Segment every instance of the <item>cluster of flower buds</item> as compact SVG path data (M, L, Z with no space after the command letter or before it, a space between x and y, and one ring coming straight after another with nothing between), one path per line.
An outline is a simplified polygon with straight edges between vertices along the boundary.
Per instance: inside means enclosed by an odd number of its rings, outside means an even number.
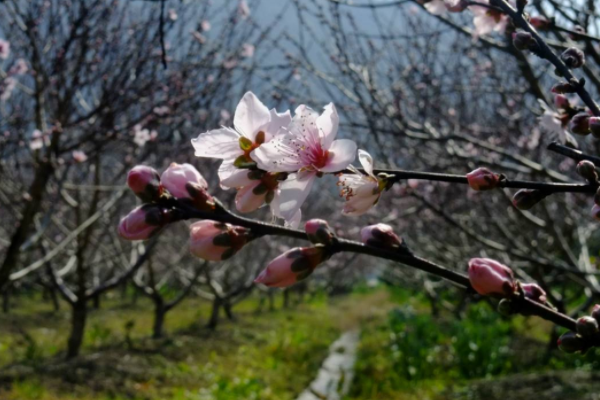
M599 327L600 321L600 305L596 304L593 308L591 316L583 316L578 319L576 325L576 332L567 332L560 337L557 342L559 348L563 351L569 353L574 353L579 352L584 353L597 342L600 331Z
M480 191L485 191L494 189L498 187L501 182L502 176L491 171L486 168L479 168L467 174L466 177L469 185L473 190Z
M144 240L149 238L163 226L173 221L174 217L172 209L166 204L170 198L174 198L197 209L208 211L215 209L215 202L207 191L208 185L200 173L190 164L181 164L172 163L161 175L151 167L140 165L130 170L127 177L127 185L145 204L135 209L122 219L119 225L119 235L126 240Z
M364 244L382 249L410 254L410 251L403 239L396 234L391 226L379 222L378 224L367 226L361 229L361 240Z
M521 210L528 210L530 209L550 194L548 192L536 189L521 189L514 194L512 201L514 206Z
M190 252L197 257L211 261L220 261L228 259L237 253L243 246L254 238L250 230L245 228L215 221L209 220L202 220L195 223L190 226Z

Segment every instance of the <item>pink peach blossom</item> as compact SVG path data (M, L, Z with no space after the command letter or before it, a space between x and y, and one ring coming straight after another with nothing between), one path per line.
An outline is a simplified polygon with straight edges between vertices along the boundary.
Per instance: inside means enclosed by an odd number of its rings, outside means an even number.
M193 197L188 188L188 184L193 184L205 190L208 188L208 184L201 174L197 171L195 167L190 164L182 164L172 163L161 175L160 180L162 185L170 194L179 199L184 198L192 199Z

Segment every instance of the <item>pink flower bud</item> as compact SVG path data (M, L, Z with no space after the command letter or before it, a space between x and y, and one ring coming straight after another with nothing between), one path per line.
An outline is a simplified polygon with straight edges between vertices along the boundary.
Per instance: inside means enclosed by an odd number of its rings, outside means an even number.
M282 254L270 262L266 268L259 275L254 282L263 284L270 287L285 287L290 286L299 281L307 278L319 264L328 259L324 246L318 246L307 248L293 248Z
M190 226L190 252L194 255L205 260L216 261L226 260L234 255L247 243L252 239L249 230L245 228L210 220L202 220L195 223Z
M141 165L138 165L130 170L127 177L127 184L132 191L141 199L146 202L157 200L160 195L160 177L157 171L150 167Z
M591 315L600 325L600 304L596 304L593 308L592 311Z
M405 245L400 237L394 233L393 228L386 224L381 223L373 225L367 226L361 229L361 241L367 245L390 250L404 249Z
M130 240L144 240L149 238L162 226L169 222L170 218L168 211L158 206L146 204L136 208L125 217L121 219L119 226L119 234L123 239Z
M466 175L469 185L473 190L480 191L490 190L498 187L500 180L500 175L494 173L486 168L479 168L471 172Z
M557 109L570 109L571 107L570 103L567 97L561 94L556 94L554 98L554 103Z
M542 31L547 29L549 28L551 23L550 22L547 18L540 16L530 17L529 23L538 30Z
M554 85L551 89L551 92L556 94L575 93L577 92L577 87L567 82L562 82L564 83L559 83Z
M590 117L586 112L581 112L572 117L569 123L569 127L572 133L583 135L588 135L590 132L590 127L589 123Z
M540 303L545 304L547 300L546 296L546 292L538 285L534 283L528 283L526 284L522 284L521 286L524 292L526 297L530 299Z
M523 31L518 31L512 33L513 45L519 50L528 50L537 44L536 40L533 37L531 33Z
M573 332L567 332L558 339L557 344L560 349L561 350L567 353L573 353L585 350L587 346L586 345L582 337Z
M598 175L594 163L588 160L582 160L578 162L576 169L578 174L590 182L594 183L598 181Z
M325 244L323 245L331 244L335 236L328 224L327 221L320 219L312 219L307 221L305 225L305 230L307 234L310 241L314 244Z
M528 210L532 208L538 203L548 196L548 193L535 189L521 189L514 194L512 202L515 207L521 210Z
M582 67L585 63L585 56L583 51L575 47L571 47L566 50L561 54L560 58L564 62L566 66L573 69Z
M494 260L486 258L474 258L469 261L468 275L472 286L480 295L497 295L505 297L509 296L515 292L515 282L512 270L508 267Z
M208 184L195 167L190 164L182 164L172 163L163 173L160 179L162 186L173 196L178 199L186 198L191 199L193 198L188 189L188 184L192 184L205 190L208 188Z
M577 333L583 337L590 337L599 334L599 328L598 323L595 319L590 316L583 316L585 317L580 317L577 321L576 325Z
M600 205L596 204L594 204L592 208L591 213L594 219L595 219L598 221L600 221Z
M235 199L236 208L241 213L247 213L255 211L263 205L267 194L269 190L259 179L250 184L239 189Z
M595 116L589 118L589 128L592 134L596 139L600 139L600 117L595 117Z

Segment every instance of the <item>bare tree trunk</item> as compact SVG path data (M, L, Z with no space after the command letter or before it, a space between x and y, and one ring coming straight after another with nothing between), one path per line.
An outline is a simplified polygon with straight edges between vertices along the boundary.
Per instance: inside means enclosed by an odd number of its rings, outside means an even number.
M167 310L162 299L163 298L155 298L154 301L155 306L154 313L153 333L152 338L157 339L163 337L164 333L164 322Z
M72 311L71 332L68 341L68 346L66 358L71 359L76 357L79 355L84 335L87 316L87 307L86 300L82 300L80 299L73 304Z
M100 298L101 296L102 295L98 294L93 297L93 308L96 310L100 309L100 305L101 303Z
M217 326L219 321L219 314L221 306L221 301L217 298L216 297L213 301L211 314L207 327L208 328L212 330L216 329Z
M2 293L2 307L3 313L8 314L10 311L10 295L11 287L9 286L8 285Z
M59 299L57 295L56 290L53 286L50 286L48 289L49 295L53 305L53 309L56 313L57 312L60 310L60 304Z
M224 311L229 321L235 321L235 316L233 315L232 308L232 304L230 303L225 303L223 306Z
M274 296L272 292L270 292L268 293L269 301L269 311L275 311L275 307Z

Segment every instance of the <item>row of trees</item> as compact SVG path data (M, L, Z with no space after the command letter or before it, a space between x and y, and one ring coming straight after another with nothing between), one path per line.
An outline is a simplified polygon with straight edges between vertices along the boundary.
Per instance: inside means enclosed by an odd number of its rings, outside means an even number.
M548 64L513 47L510 23L506 31L475 38L470 13L433 15L419 2L352 3L342 1L290 0L277 5L233 0L214 2L66 0L7 0L0 3L0 38L11 44L9 55L0 59L0 205L0 289L7 305L20 288L42 287L61 296L73 308L68 358L79 353L89 306L110 290L132 283L155 304L155 337L163 333L164 314L191 293L213 301L213 327L222 308L227 313L252 290L252 278L287 242L260 240L260 252L250 249L224 265L200 263L186 253L187 228L170 229L145 244L123 242L116 234L117 219L134 206L132 196L125 196L125 172L138 163L164 168L171 162L193 162L212 186L217 188L216 163L194 159L190 139L211 128L230 123L233 107L247 89L258 93L270 108L291 108L302 102L318 108L333 99L343 117L339 135L350 137L374 156L377 166L463 174L483 164L512 178L569 182L577 179L574 161L545 150L551 141L574 142L568 132L541 124L538 119L554 110ZM597 301L600 292L595 257L596 224L589 216L590 198L579 194L552 195L533 211L521 211L511 207L509 189L481 195L462 186L409 180L383 196L374 211L356 220L341 216L337 192L323 186L315 190L305 218L327 214L340 236L351 237L370 222L389 222L419 253L460 270L466 268L466 259L478 254L494 257L512 266L521 278L537 280L560 311L574 315ZM543 33L555 50L578 45L589 58L582 71L593 95L600 89L598 40L594 38L599 18L592 2L540 0L527 7L528 13L556 19ZM391 267L384 275L391 283L422 285L436 306L442 281L416 272ZM365 264L352 257L332 260L322 272L330 284L350 284ZM597 141L578 139L581 150L597 154ZM162 287L177 290L175 297L164 298ZM218 198L230 205L232 194L223 191Z

